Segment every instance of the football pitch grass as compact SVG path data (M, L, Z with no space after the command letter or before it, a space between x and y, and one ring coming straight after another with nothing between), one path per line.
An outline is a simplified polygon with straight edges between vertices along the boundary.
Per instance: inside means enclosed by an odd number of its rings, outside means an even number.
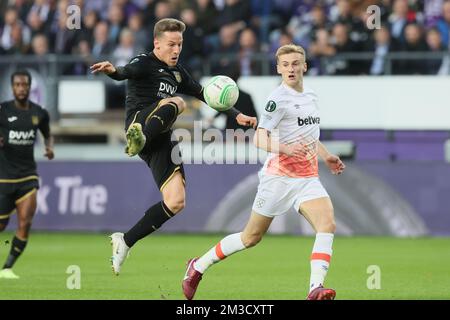
M187 259L201 254L217 243L224 235L154 234L138 243L132 250L129 258L123 266L121 276L113 276L109 261L111 250L107 234L43 233L34 232L24 254L13 269L21 278L17 280L0 279L0 299L125 299L182 300L181 284ZM335 237L334 250L326 285L337 290L337 299L450 299L450 238L434 238L400 239L381 237ZM314 238L290 236L266 236L258 246L236 254L211 268L204 276L196 295L196 300L302 300L306 297L310 271L309 260ZM0 233L0 259L2 264L11 246L4 241L11 239L12 233ZM81 289L67 289L67 283L72 286L79 266ZM368 282L373 286L381 285L381 289L368 289ZM379 266L379 283L375 280Z

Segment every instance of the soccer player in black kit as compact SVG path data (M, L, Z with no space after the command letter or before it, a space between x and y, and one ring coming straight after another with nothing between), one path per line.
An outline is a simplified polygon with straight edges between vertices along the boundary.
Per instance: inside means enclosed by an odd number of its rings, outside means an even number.
M15 279L19 278L12 270L13 265L26 248L32 221L37 205L37 191L39 184L34 157L34 146L38 129L43 134L45 147L45 156L50 160L54 158L53 145L49 124L49 114L45 109L29 100L31 81L31 75L26 71L15 71L11 77L11 82L14 100L0 103L0 231L4 230L8 224L10 215L17 211L18 223L18 228L11 244L11 249L3 268L0 272L0 279Z
M117 232L111 235L113 254L111 259L113 272L118 276L122 264L126 258L130 249L136 242L160 228L163 224L184 208L185 204L185 178L183 165L172 158L172 154L179 155L178 145L176 141L171 141L171 128L177 117L186 108L186 104L182 98L174 95L180 93L195 97L204 101L201 85L191 77L188 72L177 62L182 49L183 33L186 27L184 23L175 19L167 18L157 22L154 28L154 50L150 53L142 54L134 58L126 65L122 67L116 67L107 61L97 63L90 67L93 73L102 72L116 80L124 80L128 78L126 104L126 136L127 142L126 153L130 156L138 155L147 163L162 194L163 200L155 204L146 211L144 217L125 233ZM226 112L233 115L239 124L256 127L256 118L247 116L233 108Z

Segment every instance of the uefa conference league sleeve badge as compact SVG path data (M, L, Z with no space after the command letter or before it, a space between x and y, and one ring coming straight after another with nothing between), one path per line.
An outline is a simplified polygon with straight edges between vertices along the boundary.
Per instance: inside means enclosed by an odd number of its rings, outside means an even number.
M266 105L265 110L268 112L273 112L276 108L276 104L273 100L269 100Z

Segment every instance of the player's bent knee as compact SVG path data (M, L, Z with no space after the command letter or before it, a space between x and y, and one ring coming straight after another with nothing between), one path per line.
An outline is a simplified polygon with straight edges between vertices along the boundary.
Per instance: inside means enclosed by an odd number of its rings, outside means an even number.
M185 199L183 198L179 198L175 199L167 200L164 201L166 205L171 211L174 214L176 214L180 212L184 209L185 205Z
M178 114L181 114L186 108L186 103L183 98L179 97L174 97L173 100L177 105L178 109Z

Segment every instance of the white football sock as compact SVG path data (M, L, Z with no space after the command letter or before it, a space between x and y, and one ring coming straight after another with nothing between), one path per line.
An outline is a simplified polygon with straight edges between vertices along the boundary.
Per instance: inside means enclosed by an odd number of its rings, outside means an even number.
M241 239L241 233L236 233L227 236L220 241L217 245L212 248L195 262L194 267L199 272L203 273L212 265L224 259L234 253L242 250L246 248L243 243Z
M329 266L332 253L332 246L333 242L334 234L330 233L317 233L311 257L311 263L310 292L321 285L323 285Z

